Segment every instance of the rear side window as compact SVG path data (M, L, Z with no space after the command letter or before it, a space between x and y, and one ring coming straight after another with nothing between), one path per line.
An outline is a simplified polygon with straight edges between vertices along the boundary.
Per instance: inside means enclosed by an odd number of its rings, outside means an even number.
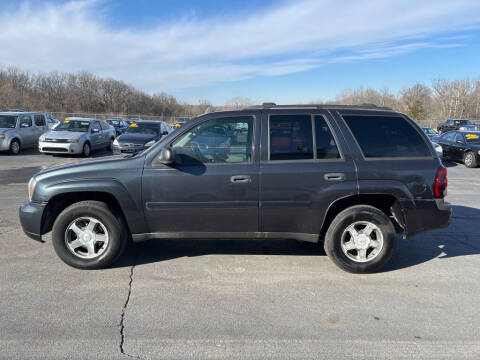
M317 159L335 159L340 158L340 154L333 136L323 116L315 116L315 137L316 143Z
M352 115L344 115L343 118L351 130L366 158L387 158L404 157L408 158L419 157L432 157L430 151L422 137L408 121L401 117L397 116L374 116Z
M311 115L271 115L270 120L270 160L290 160L313 159L313 139Z
M45 119L43 115L34 115L34 121L36 126L45 126Z

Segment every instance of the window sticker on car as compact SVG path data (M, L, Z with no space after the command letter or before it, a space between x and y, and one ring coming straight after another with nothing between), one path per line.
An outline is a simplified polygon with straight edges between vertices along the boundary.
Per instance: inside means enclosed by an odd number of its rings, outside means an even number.
M69 120L65 120L64 123L67 124L71 121Z
M479 135L473 134L466 134L466 139L469 140L475 139L479 139Z
M455 121L455 124L460 124L460 121Z
M133 123L129 126L132 127L136 127L134 128L138 127L138 124L137 123Z
M89 122L81 122L81 125L84 126L88 126L89 124Z

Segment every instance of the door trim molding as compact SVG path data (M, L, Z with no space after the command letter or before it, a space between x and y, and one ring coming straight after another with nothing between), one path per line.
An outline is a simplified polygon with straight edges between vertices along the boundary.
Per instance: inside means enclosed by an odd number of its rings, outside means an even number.
M293 239L302 241L315 243L319 242L319 235L317 234L282 232L154 232L152 233L132 234L132 238L134 242L139 242L154 239L204 239L227 240L240 239L249 240L253 239L258 240L278 240Z

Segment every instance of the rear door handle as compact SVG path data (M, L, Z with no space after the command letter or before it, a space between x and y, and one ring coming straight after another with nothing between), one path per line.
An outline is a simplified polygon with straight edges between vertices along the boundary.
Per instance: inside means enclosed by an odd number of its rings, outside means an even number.
M230 179L231 183L237 184L246 183L250 183L251 181L251 177L247 175L234 175L233 177L232 175Z
M345 174L343 173L328 173L324 175L324 179L328 181L343 181L345 178Z

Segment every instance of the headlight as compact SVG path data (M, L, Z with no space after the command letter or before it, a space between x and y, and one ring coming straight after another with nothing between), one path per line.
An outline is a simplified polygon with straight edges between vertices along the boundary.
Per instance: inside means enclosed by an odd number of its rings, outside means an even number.
M152 140L144 144L145 149L146 148L150 147L156 143L156 141L154 140Z
M443 149L441 145L437 145L436 147L435 145L435 151L439 153L443 153Z
M28 191L29 201L32 201L33 196L35 189L36 184L36 180L33 176L29 181L28 186Z
M113 141L113 145L118 146L119 146L118 140L116 139Z
M39 138L39 141L44 141L45 140L45 136L43 135L42 134Z
M0 134L0 139L5 139L6 135L5 137L5 134Z
M479 151L478 149L477 154L480 155L480 150Z
M79 138L75 138L73 139L67 139L67 142L70 143L77 143L79 142Z
M465 127L461 126L460 128L459 126L459 130L463 131L464 129L465 131Z

